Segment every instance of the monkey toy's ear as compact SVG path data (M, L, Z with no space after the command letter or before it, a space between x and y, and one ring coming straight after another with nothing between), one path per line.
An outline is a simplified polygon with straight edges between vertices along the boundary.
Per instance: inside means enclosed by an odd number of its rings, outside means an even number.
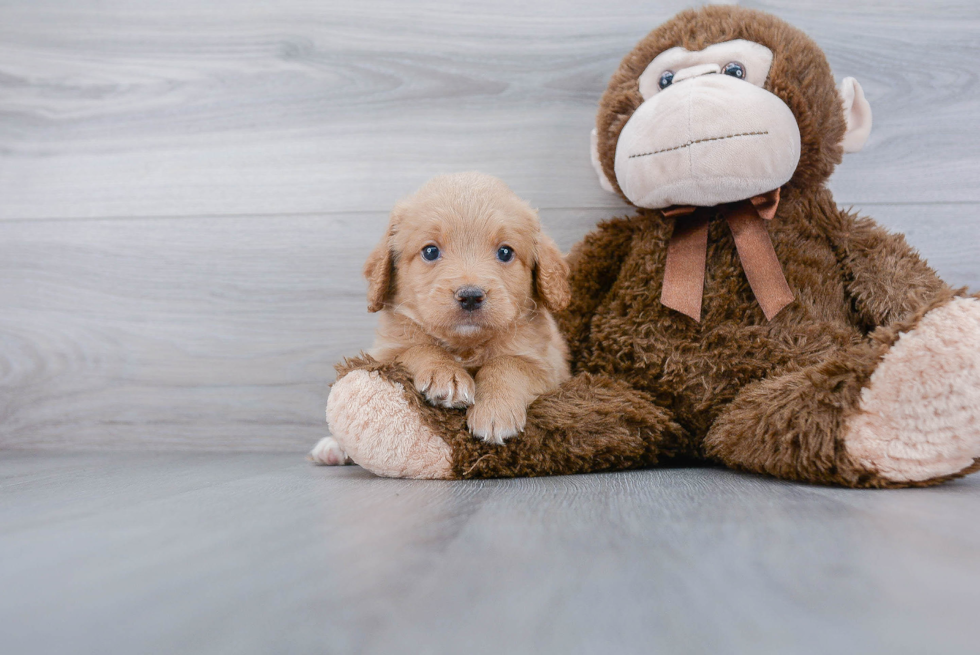
M851 153L860 151L865 144L870 134L872 123L872 114L870 105L866 99L860 84L852 77L847 77L840 82L839 93L842 99L847 128L846 132L841 142L844 152Z
M598 153L598 138L597 131L594 127L591 133L591 158L592 164L599 178L600 185L606 192L615 193L614 188L606 176L602 168Z

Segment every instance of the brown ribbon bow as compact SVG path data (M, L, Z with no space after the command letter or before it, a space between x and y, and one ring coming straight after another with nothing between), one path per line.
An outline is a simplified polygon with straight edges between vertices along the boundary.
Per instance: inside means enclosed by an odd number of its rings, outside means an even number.
M750 286L766 317L769 321L794 298L783 273L764 222L774 218L779 200L779 188L773 191L742 201L722 206L721 210L732 232L739 257ZM673 234L668 245L661 300L662 304L686 315L699 322L701 311L705 271L709 220L713 209L682 206L664 210L664 216L676 219Z

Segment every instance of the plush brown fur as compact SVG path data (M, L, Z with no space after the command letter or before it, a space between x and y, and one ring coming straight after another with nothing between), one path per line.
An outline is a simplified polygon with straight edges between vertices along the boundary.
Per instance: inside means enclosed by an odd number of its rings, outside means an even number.
M455 476L462 478L540 476L636 468L674 463L689 463L698 446L649 396L607 376L580 375L565 383L560 390L543 396L529 408L526 432L500 446L489 446L471 436L467 431L464 411L441 409L428 404L420 393L412 390L412 376L401 365L379 362L369 356L347 359L337 366L338 379L353 370L376 371L407 389L405 394L428 428L444 437L454 450L453 465Z
M542 232L537 213L497 178L479 173L461 173L436 177L412 195L399 202L391 213L387 233L369 257L364 270L369 283L368 310L382 312L372 355L381 361L398 362L410 373L415 387L432 403L447 407L468 407L468 423L473 434L499 444L524 428L527 406L538 396L555 388L570 377L567 349L550 312L563 309L569 301L568 267L554 242ZM462 288L477 289L484 295L481 305L465 311L456 294ZM427 245L439 248L439 257L427 262L420 254ZM504 245L513 251L512 260L499 261L497 251Z
M699 323L660 304L666 247L674 225L658 210L639 209L636 216L603 222L570 253L572 302L557 318L569 343L575 377L530 407L526 434L498 448L468 438L461 412L418 405L429 427L452 445L456 477L528 476L618 469L706 459L735 468L796 480L860 487L916 486L936 483L956 475L920 482L894 483L850 460L842 442L844 424L857 412L861 391L899 333L912 329L926 312L964 293L949 289L899 235L891 235L872 221L838 209L824 183L840 160L845 121L831 71L820 49L800 31L767 14L737 7L714 6L685 12L654 30L624 59L601 102L597 123L600 160L607 177L615 184L614 157L618 134L641 101L636 79L657 54L678 44L692 50L740 37L771 48L775 56L765 88L781 98L795 114L801 132L802 152L796 175L782 189L782 202L767 229L796 300L767 322L747 282L728 227L717 218L710 223L702 318ZM393 381L404 381L406 372L389 366L381 371ZM345 365L364 367L378 367L363 360Z

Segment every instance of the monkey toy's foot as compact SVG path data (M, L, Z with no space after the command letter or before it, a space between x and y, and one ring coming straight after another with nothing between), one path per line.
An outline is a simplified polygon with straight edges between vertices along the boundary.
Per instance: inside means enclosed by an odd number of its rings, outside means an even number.
M403 385L386 379L383 372L360 369L349 372L334 383L328 399L326 414L330 430L340 448L357 464L379 476L410 478L437 479L451 477L451 447L423 423L419 409L409 402Z
M847 425L845 439L848 454L859 463L895 483L921 483L963 474L980 466L980 308L980 299L959 298L927 313L913 330L903 334L882 359L861 396L860 411Z

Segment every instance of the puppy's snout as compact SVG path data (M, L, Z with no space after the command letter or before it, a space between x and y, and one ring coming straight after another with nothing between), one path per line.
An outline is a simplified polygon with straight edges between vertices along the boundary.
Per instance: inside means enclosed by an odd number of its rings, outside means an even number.
M463 310L470 311L474 311L480 308L485 301L486 295L483 289L473 286L465 286L456 290L455 297Z

